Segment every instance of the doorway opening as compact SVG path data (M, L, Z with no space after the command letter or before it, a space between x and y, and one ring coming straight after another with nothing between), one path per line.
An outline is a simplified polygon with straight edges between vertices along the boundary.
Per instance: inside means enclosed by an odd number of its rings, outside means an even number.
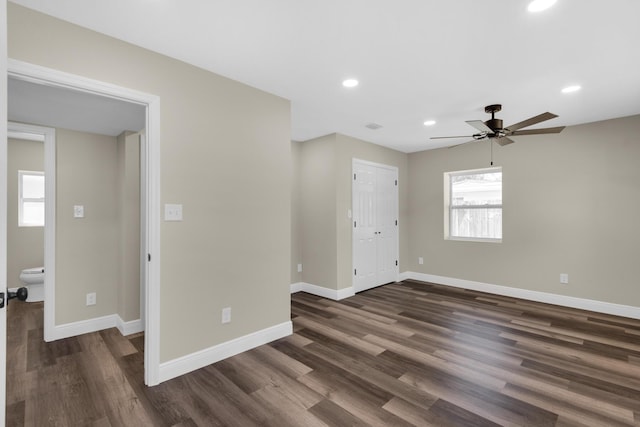
M159 259L159 221L160 217L159 188L159 97L75 75L14 60L8 60L8 77L17 81L31 83L46 89L66 90L73 94L97 96L111 103L115 102L134 105L140 108L144 116L144 138L140 141L141 149L141 168L140 239L141 301L140 314L144 320L144 381L146 385L155 385L159 383L159 263L150 261ZM45 303L45 340L50 341L87 332L82 321L68 328L63 325L56 325L55 305ZM45 292L55 292L55 246L49 249L48 245L55 245L55 228L50 226L53 230L45 244ZM115 326L107 316L102 316L90 327L100 329L100 325L107 327ZM55 178L46 180L47 185L54 185ZM53 285L47 288L49 276ZM55 168L55 153L52 160Z
M26 302L38 302L44 300L46 287L44 283L45 252L45 241L51 241L51 237L46 235L47 226L52 227L53 221L49 217L55 204L55 187L54 178L46 179L45 167L47 163L52 164L55 154L55 129L46 127L9 122L7 126L7 163L8 167L7 210L7 244L10 249L7 254L7 283L8 291L18 295L20 287L28 290ZM55 171L48 167L48 174L55 178ZM48 206L47 195L52 202L52 206Z

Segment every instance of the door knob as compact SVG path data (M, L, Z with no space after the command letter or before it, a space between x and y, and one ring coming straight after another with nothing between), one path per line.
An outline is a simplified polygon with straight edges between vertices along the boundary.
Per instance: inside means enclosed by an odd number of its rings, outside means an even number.
M18 288L15 292L11 292L11 291L7 292L7 304L10 299L16 298L21 301L26 301L28 297L28 289L25 287L20 287L22 288Z

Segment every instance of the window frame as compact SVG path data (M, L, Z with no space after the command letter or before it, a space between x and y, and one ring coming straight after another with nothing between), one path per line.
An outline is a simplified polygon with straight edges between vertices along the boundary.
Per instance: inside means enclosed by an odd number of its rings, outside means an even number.
M452 236L450 226L452 219L453 211L457 209L499 209L503 213L504 200L501 204L473 205L466 205L454 206L452 203L453 198L451 180L452 177L467 175L495 173L499 173L503 174L502 167L493 167L477 169L445 172L444 177L444 240L474 242L501 243L503 238L474 237L456 236ZM501 219L501 230L504 222ZM503 193L503 189L501 184L501 193Z
M45 206L45 195L41 198L27 198L23 197L23 176L41 176L44 178L45 175L44 171L36 171L18 170L18 227L44 227L44 218L42 224L28 223L24 222L23 218L24 210L24 203L41 203Z

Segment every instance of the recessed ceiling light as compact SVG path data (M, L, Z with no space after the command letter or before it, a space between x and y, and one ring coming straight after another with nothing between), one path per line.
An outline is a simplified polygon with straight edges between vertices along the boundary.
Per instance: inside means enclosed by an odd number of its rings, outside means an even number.
M434 120L428 120L423 123L426 126L432 126L436 124L436 121Z
M570 93L579 91L581 88L581 86L579 85L571 85L573 86L568 86L562 89L561 92L564 93Z
M358 86L359 83L358 80L354 79L347 79L342 82L343 87L352 88Z
M529 3L528 7L528 11L531 12L539 12L547 9L553 6L556 2L556 0L534 0Z

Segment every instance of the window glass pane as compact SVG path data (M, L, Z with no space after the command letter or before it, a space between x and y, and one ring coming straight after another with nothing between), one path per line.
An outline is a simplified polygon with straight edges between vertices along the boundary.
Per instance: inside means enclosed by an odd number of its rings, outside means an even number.
M463 208L451 209L450 234L453 237L483 238L502 239L502 208L496 208L487 209L481 208L467 209Z
M45 211L45 207L44 202L24 202L22 212L22 224L25 225L44 226Z
M31 199L44 198L45 191L44 180L44 175L34 175L22 174L22 197L25 199Z
M491 173L485 173L458 175L451 176L451 204L454 206L485 205L489 204L494 205L502 205L502 172L493 172Z

